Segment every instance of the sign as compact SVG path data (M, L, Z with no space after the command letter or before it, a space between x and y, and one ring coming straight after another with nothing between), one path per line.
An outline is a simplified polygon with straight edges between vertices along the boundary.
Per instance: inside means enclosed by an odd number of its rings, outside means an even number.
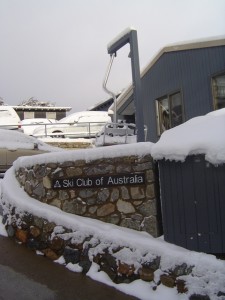
M145 184L145 173L137 173L133 174L111 175L104 176L100 176L78 177L63 178L53 179L52 182L52 188L55 189L63 189L84 188L109 187L113 186L132 185L141 185Z

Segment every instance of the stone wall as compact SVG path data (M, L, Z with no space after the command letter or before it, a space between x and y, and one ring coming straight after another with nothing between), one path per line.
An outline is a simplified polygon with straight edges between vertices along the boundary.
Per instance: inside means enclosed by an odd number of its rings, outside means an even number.
M62 163L51 163L36 165L28 168L20 167L16 172L16 176L20 184L28 195L40 201L57 207L66 212L103 221L125 227L141 231L145 231L156 237L160 235L159 224L157 217L157 206L156 191L153 160L150 155L146 155L139 157L134 155L121 157L98 159L88 162L82 159L75 161L66 161ZM118 176L122 180L131 174L138 176L141 174L145 177L143 184L136 184L134 179L130 185L122 184L117 184L102 186L88 187L87 181L97 178L99 180L105 176ZM70 188L55 189L53 185L53 180L64 180L78 179L80 187Z
M83 139L82 138L79 142L78 140L74 141L71 139L69 142L66 138L64 142L63 139L60 139L60 141L57 141L57 139L53 139L52 141L49 141L49 139L45 142L48 144L52 146L53 146L66 149L67 150L73 150L80 149L93 148L93 143L91 139L87 139L87 141L86 141Z

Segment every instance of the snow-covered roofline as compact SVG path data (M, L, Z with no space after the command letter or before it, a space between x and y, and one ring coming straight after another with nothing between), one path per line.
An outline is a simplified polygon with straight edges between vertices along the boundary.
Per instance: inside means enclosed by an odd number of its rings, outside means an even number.
M10 106L12 107L16 110L43 110L47 111L45 110L62 110L69 111L73 108L71 107L64 107L48 106Z

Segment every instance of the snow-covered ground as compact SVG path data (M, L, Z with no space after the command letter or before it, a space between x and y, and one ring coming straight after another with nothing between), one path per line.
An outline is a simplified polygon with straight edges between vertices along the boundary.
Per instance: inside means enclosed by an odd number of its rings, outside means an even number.
M151 249L151 254L161 255L161 270L167 270L181 263L194 266L192 275L186 275L185 279L190 294L179 294L175 288L168 288L160 284L156 290L153 290L153 283L145 282L141 280L137 280L129 284L114 284L104 272L99 272L97 264L93 263L91 268L87 274L93 279L114 287L125 293L135 296L143 300L188 300L189 295L194 293L199 294L208 294L211 300L220 299L225 299L225 296L215 296L219 290L225 293L225 262L218 259L214 256L187 250L164 241L163 237L155 238L146 233L120 227L110 224L91 219L69 214L64 212L57 208L38 201L28 196L19 185L14 175L14 170L23 165L28 165L49 161L62 161L66 159L58 153L53 154L44 154L33 157L21 158L17 160L1 182L1 193L7 195L5 199L17 207L18 211L24 211L25 210L34 214L55 222L59 225L78 230L83 234L90 234L97 238L109 240L109 231L110 233L110 241L116 246L124 244L132 247L136 247L137 251L124 253L124 258L128 262L137 263L140 254ZM201 153L206 155L206 159L215 164L217 164L225 162L225 139L221 139L225 126L225 110L221 110L202 117L195 118L176 128L166 131L162 136L159 142L155 144L149 143L137 144L118 146L115 152L115 146L92 149L72 151L67 153L67 159L76 159L81 157L89 161L101 157L119 156L121 154L151 152L155 159L159 159L164 158L184 161L187 155ZM78 265L72 265L71 263L66 266L72 271L80 272L81 270ZM3 225L0 228L0 234L6 235ZM64 263L63 259L58 259L58 263Z

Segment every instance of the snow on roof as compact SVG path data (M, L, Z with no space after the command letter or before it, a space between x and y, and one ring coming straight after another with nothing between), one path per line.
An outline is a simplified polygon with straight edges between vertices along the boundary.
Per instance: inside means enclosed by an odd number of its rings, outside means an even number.
M151 150L151 154L155 160L165 159L167 160L184 161L188 155L204 154L206 160L213 164L217 165L225 162L225 140L224 136L225 120L225 109L219 109L221 110L214 111L203 116L196 117L176 127L164 132L158 142L154 144Z
M73 108L71 107L65 107L49 106L12 106L16 111L19 110L23 110L25 111L30 110L34 111L36 110L40 110L49 111L47 110L54 111L69 111Z

